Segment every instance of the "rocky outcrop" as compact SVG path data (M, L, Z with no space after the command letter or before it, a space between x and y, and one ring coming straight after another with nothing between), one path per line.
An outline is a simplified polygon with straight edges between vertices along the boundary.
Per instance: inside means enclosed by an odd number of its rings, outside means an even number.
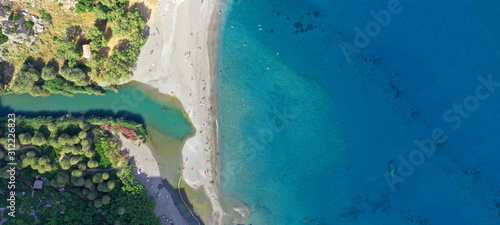
M20 45L31 46L34 42L39 33L43 32L46 26L50 26L51 22L47 22L35 15L29 10L32 8L26 5L22 7L17 7L9 12L3 12L2 8L9 5L0 0L0 19L1 31L4 35L8 37L8 41L0 46L0 60L5 60L4 51L7 46L16 46ZM25 21L29 21L33 22L33 27L30 29L26 28ZM13 14L19 15L19 19L15 20L10 16ZM32 6L37 3L29 0L27 2L31 2Z

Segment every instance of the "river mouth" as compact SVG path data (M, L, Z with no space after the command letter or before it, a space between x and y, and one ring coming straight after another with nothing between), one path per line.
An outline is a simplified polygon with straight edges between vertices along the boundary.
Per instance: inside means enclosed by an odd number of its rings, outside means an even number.
M83 94L77 94L72 97L57 95L52 95L44 98L31 96L27 94L21 95L5 95L0 97L0 114L5 115L13 112L18 116L34 117L43 116L59 117L69 114L73 116L90 116L123 118L145 124L149 137L149 145L160 166L162 177L168 181L172 187L176 187L180 174L179 168L182 160L182 148L184 141L194 133L194 129L179 100L175 98L161 93L157 90L139 82L132 82L120 87L118 92L106 91L105 95L100 96Z

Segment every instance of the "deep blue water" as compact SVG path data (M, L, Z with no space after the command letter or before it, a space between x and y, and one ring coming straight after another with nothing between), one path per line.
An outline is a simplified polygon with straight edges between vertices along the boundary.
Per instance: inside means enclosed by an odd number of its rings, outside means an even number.
M500 131L500 82L500 36L499 21L500 2L490 1L337 1L311 0L295 1L273 0L233 0L228 3L222 41L222 66L220 104L222 191L230 218L228 224L236 220L231 207L244 204L252 211L244 224L500 224ZM425 152L415 143L426 139L433 139L424 148L434 150ZM363 31L362 39L357 39L357 27ZM377 21L371 10L380 15ZM490 78L494 84L487 84Z

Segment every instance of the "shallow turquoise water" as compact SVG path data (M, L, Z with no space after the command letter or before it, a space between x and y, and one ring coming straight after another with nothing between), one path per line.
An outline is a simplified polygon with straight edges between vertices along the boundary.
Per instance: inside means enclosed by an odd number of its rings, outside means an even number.
M388 10L388 1L329 1L235 0L229 2L223 32L220 104L222 191L230 217L228 223L235 221L230 207L241 204L248 206L251 213L245 224L500 224L500 180L497 175L500 143L497 133L500 122L500 91L492 91L484 86L489 74L500 83L498 39L500 32L496 27L500 3L481 1L399 1L399 13L391 15L391 20L377 32L363 49L355 44L356 26L364 30L366 24L376 21L369 11ZM425 155L414 142L432 138L434 129L441 129L447 138L432 154ZM343 42L361 51L351 54L349 63L339 46ZM409 169L404 166L406 161L414 162L421 155L425 158ZM479 94L489 96L478 100L477 86L482 86ZM394 179L389 175L390 165L395 166ZM463 113L453 112L455 106L462 105Z
M69 113L75 116L80 116L84 111L86 115L121 117L143 123L156 129L180 141L193 132L193 129L190 123L184 115L182 107L168 100L158 100L159 96L154 95L155 92L145 88L140 84L132 84L121 87L118 94L112 91L107 91L105 95L101 96L82 94L77 94L72 97L68 97L60 95L53 95L44 98L38 97L33 97L27 94L21 95L7 95L0 97L0 113L4 114L11 113L15 113L19 116L61 116Z

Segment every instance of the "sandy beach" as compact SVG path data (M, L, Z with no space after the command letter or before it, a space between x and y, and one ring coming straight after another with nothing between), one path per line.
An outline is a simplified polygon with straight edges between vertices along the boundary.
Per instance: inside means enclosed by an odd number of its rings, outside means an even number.
M217 115L217 102L216 87L217 44L219 32L219 13L220 3L213 0L204 1L200 0L193 1L185 0L158 0L156 7L149 7L152 11L148 22L149 30L149 38L140 54L136 68L133 72L133 80L138 81L159 89L160 92L176 97L180 100L196 131L195 135L187 140L182 150L183 161L182 178L190 187L197 189L202 189L210 200L214 213L206 218L207 224L224 224L224 213L220 193L218 171L219 166L218 162L217 131L216 123Z

